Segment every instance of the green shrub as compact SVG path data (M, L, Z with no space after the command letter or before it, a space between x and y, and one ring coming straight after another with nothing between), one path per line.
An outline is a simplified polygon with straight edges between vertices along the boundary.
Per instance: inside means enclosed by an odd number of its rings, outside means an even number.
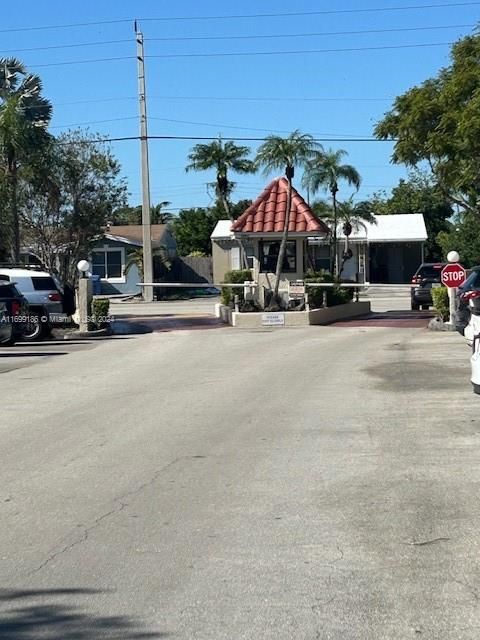
M108 320L109 312L109 307L110 303L109 299L103 298L94 298L92 302L92 316L93 322L97 328L104 328L109 324Z
M433 304L435 310L442 318L445 321L449 319L449 303L448 290L445 286L440 287L432 288L431 292Z
M323 292L327 291L327 306L335 306L341 304L345 304L352 301L354 292L354 288L341 288L341 286L328 271L324 270L317 272L309 271L304 279L305 283L312 282L323 282L332 283L336 282L337 286L325 288L319 287L307 287L309 302L311 308L319 308L323 306Z
M224 279L224 283L243 284L243 282L252 280L252 275L250 269L244 269L242 270L233 270L226 273ZM221 299L222 303L228 306L233 302L235 294L239 296L239 301L244 302L244 290L241 288L222 287L221 292Z

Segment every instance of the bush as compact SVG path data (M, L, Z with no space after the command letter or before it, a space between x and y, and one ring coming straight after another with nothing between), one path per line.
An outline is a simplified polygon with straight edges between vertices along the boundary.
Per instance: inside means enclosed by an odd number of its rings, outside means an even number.
M446 287L443 286L441 287L432 288L431 292L433 304L435 310L442 318L446 322L449 318L449 302L448 291Z
M226 273L224 279L224 283L243 284L243 282L252 280L252 275L250 269L244 269L242 270L233 270ZM241 288L237 288L233 289L228 287L222 287L221 292L221 302L229 307L232 303L235 295L238 295L240 303L244 301L244 290Z
M97 328L102 328L107 327L109 323L108 319L109 313L109 306L110 302L109 299L103 298L94 298L92 302L92 314L93 322Z
M319 287L308 287L309 303L311 308L319 308L323 306L323 292L327 291L327 306L335 306L341 304L345 304L352 301L354 290L353 288L341 288L340 282L335 280L333 276L326 269L318 272L308 271L304 280L306 283L311 282L326 282L331 283L336 282L337 286L325 288Z

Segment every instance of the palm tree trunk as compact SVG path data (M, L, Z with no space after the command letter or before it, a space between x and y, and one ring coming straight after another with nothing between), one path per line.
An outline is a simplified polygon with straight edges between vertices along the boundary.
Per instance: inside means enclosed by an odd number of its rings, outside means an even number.
M288 238L288 232L292 198L292 182L291 177L287 176L288 182L288 187L287 202L285 220L283 233L278 256L276 268L274 289L272 301L275 303L278 299L278 293L284 258L286 251L286 246Z
M18 177L15 159L12 159L9 163L9 169L8 180L9 186L10 222L12 226L10 248L10 253L12 261L16 263L20 262L20 227L18 209Z
M337 222L338 214L337 209L336 192L332 190L332 195L334 215L333 243L332 260L332 265L331 272L333 276L337 276Z

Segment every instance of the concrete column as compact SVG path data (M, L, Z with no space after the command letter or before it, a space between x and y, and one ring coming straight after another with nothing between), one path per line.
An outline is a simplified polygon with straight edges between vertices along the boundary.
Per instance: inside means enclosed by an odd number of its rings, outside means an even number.
M80 278L78 286L78 301L79 323L79 332L88 332L89 318L91 315L92 289L92 281L88 278Z
M304 246L305 238L296 238L296 270L300 278L303 279L304 275Z

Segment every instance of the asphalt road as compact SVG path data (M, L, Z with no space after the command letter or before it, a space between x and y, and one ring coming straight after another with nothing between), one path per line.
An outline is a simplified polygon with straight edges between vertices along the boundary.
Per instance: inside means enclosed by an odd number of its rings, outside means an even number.
M165 638L188 640L316 639L355 640L477 640L480 635L480 563L479 548L480 424L478 399L469 388L468 350L459 335L408 328L313 327L278 331L180 331L105 342L2 375L0 421L0 639L5 640L69 640Z

